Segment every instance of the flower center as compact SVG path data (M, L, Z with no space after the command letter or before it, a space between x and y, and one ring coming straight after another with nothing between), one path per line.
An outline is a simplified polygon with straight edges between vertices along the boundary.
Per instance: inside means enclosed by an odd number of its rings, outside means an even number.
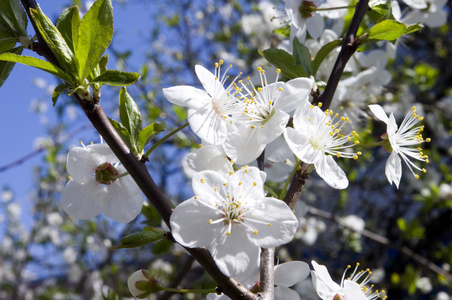
M117 169L110 163L106 162L101 164L95 169L95 178L98 183L108 185L112 184L118 177L119 173Z
M313 12L317 10L317 8L312 1L302 1L298 9L300 14L303 19L306 19L313 16Z

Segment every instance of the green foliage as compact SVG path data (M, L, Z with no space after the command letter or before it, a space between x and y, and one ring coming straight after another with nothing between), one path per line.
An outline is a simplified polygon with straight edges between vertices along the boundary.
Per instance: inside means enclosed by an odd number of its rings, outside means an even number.
M53 106L55 106L58 99L60 95L64 90L69 89L69 86L66 84L61 84L56 87L55 87L54 91L52 95L52 100Z
M15 63L15 62L8 61L4 61L0 60L0 87L1 87L8 77L14 67ZM18 47L7 51L14 54L19 55L22 53L23 48L22 47Z
M113 126L135 156L141 159L144 152L144 147L149 144L153 137L164 130L165 124L154 123L149 125L142 129L142 117L139 109L135 102L127 91L128 90L124 87L120 90L119 97L119 108L120 122L110 119Z
M77 6L73 6L64 10L60 16L57 22L56 27L63 37L74 54L75 52L74 44L78 44L78 34L81 21L80 16L79 10Z
M88 76L98 63L112 39L113 35L113 12L111 0L97 0L91 7L82 20L79 27L77 41L74 47L78 63L78 78L83 79Z
M78 70L77 61L73 52L68 45L62 35L49 19L43 12L38 5L36 10L30 8L30 12L37 27L46 43L49 47L56 58L62 70L71 78L70 83L75 86L82 84L82 79L79 77L77 77Z
M58 77L65 81L69 82L72 80L63 70L56 66L48 62L34 57L17 55L18 54L8 53L0 53L0 61L7 61L16 63L20 63L26 65L40 69Z
M28 20L26 15L19 1L15 0L2 0L0 3L0 44L2 44L2 39L7 33L11 37L17 38L21 36L27 36L27 26ZM14 48L14 43L10 49Z
M263 51L263 55L267 61L273 65L281 70L281 74L287 78L292 79L300 77L307 77L307 73L301 66L296 64L295 59L292 55L287 52L283 50L274 48L270 48Z
M96 83L107 84L113 86L127 86L133 84L139 80L140 76L138 73L125 72L121 71L113 70L106 70L98 76L92 80L90 80L90 84Z
M302 66L307 76L305 77L309 77L312 73L311 69L312 69L311 55L309 49L303 44L299 42L298 38L294 38L293 43L293 56L295 59L295 64L298 65Z
M370 40L386 40L390 41L395 40L404 34L406 29L406 25L400 22L393 20L385 20L379 23L378 23L370 29L367 38Z
M143 231L131 234L121 238L119 245L115 246L114 249L133 248L139 247L147 244L156 242L164 238L166 233L162 229L151 227L145 227Z

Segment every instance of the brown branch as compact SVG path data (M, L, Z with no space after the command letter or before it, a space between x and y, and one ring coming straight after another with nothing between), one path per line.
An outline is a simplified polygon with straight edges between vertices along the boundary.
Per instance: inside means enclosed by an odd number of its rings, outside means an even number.
M266 249L262 248L261 256L260 260L261 262L260 275L260 291L257 295L258 298L264 300L270 300L274 299L274 262L275 248L270 248Z
M352 226L347 225L341 218L329 212L318 209L311 206L307 206L308 212L309 214L325 218L333 221L342 226L359 233L364 236L387 247L395 249L420 264L420 265L429 269L435 273L442 276L450 283L452 283L452 274L448 272L444 269L435 264L426 258L416 253L409 248L405 246L401 246L391 241L387 238L378 234L365 229L358 231Z

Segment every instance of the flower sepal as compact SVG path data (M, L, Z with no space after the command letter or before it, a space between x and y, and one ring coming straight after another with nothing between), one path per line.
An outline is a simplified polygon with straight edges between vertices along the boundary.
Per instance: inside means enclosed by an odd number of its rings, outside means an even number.
M155 278L146 270L142 269L135 272L129 277L128 282L128 287L130 292L133 296L141 299L146 297L153 293L157 293L163 289Z

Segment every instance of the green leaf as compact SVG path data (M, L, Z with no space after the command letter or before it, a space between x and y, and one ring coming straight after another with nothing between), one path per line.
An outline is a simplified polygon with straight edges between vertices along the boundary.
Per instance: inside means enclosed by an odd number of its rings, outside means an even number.
M309 49L303 44L299 42L298 38L295 37L293 40L293 56L295 59L295 64L300 65L301 65L309 77L311 74L312 66L311 55Z
M8 77L12 70L15 64L15 62L5 61L0 60L0 87L1 87ZM16 47L18 48L11 49L9 52L17 54L21 54L23 49L22 47Z
M79 66L79 77L84 79L88 76L98 63L106 49L109 45L113 36L113 14L111 0L97 0L91 7L85 15L82 20L79 28L77 44L75 44L75 51Z
M393 20L385 20L373 26L369 31L367 38L370 40L386 40L390 41L395 40L404 34L407 26L400 22Z
M421 23L420 25L420 21L415 24L408 25L404 33L405 34L407 34L415 32L423 28L424 27Z
M295 58L289 53L281 49L270 48L263 51L263 55L267 61L276 67L280 69L282 74L289 79L293 79L299 77L308 77L304 69L299 65L295 65Z
M141 76L137 73L125 72L114 70L108 70L101 74L97 77L93 79L90 83L96 83L107 84L113 86L125 86L130 85L136 82L140 77Z
M373 22L375 24L376 24L388 19L394 20L395 19L393 15L392 14L392 8L391 3L392 2L388 1L385 3L373 6L367 11L367 14Z
M151 251L155 254L160 254L168 252L168 251L173 244L174 243L167 239L161 239L161 240L153 245L153 250Z
M342 41L343 40L334 40L324 45L318 52L316 56L312 62L312 71L311 69L312 75L314 75L315 76L321 64L328 55L329 54L336 48L341 45Z
M16 37L9 33L0 31L0 53L13 49L17 41L17 37Z
M68 45L63 37L47 16L43 12L38 5L36 10L30 9L31 14L37 26L39 31L47 44L55 56L62 69L72 77L79 80L69 80L71 84L76 86L83 83L83 79L77 78L78 71L77 66L75 59L74 54L71 49Z
M107 65L109 58L108 54L104 54L106 55L103 55L99 62L100 73L102 74L103 73L107 71Z
M399 228L402 232L407 230L407 225L405 219L401 218L399 218L398 220L397 218L397 223Z
M156 230L148 230L132 234L121 238L119 245L113 247L113 249L132 248L139 247L151 243L161 240L165 236L165 232L163 230L156 228L152 228Z
M79 10L77 6L73 6L64 10L60 16L57 22L56 27L59 31L72 51L75 54L74 44L77 44L78 36L78 32L81 21L79 13Z
M27 56L23 56L11 53L0 53L0 61L4 61L15 62L23 64L40 69L58 77L67 82L71 82L71 78L61 69L48 62L34 57Z
M137 149L138 139L142 127L142 119L141 114L136 104L132 98L128 93L126 88L124 87L120 90L119 97L119 113L121 122L130 134L131 143L133 148L130 150Z
M0 23L1 27L12 34L12 36L18 37L27 35L27 31L26 31L28 19L20 3L20 1L16 0L0 0Z
M113 119L109 118L109 120L112 125L120 136L124 142L125 142L129 149L132 149L132 145L130 140L130 136L129 132L125 126L119 122Z
M70 87L69 85L65 84L59 84L54 90L52 95L52 99L53 107L55 107L57 101L60 95L65 89L69 89Z
M164 126L158 123L152 123L144 128L144 129L140 131L139 138L138 137L139 145L139 151L144 149L145 146L151 141L153 137L163 131L164 131Z

